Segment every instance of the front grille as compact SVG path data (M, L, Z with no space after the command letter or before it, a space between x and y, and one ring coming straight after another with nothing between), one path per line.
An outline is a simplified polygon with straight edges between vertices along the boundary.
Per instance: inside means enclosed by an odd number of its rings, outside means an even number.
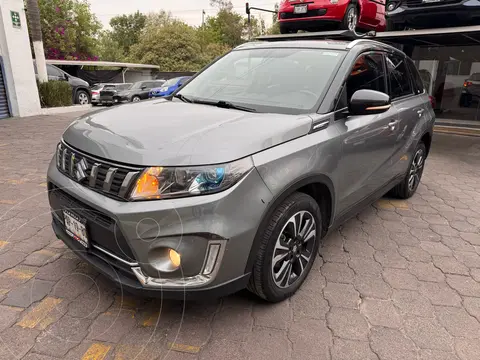
M73 180L85 186L114 198L125 200L129 192L142 170L141 168L128 167L121 165L111 164L82 153L68 146L64 143L60 143L57 147L56 156L57 167L59 171Z
M407 7L412 7L433 6L438 6L452 4L459 3L463 0L446 0L429 2L425 2L422 0L407 0L403 3L405 3Z
M317 9L313 10L308 10L307 13L301 14L296 14L292 12L284 12L280 14L281 19L288 19L305 18L317 16L322 16L326 14L327 10L328 9Z

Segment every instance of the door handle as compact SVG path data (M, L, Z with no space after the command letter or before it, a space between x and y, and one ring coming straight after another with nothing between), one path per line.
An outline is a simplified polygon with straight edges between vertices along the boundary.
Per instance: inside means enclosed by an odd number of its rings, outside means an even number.
M398 125L398 120L397 120L390 122L388 125L389 129L392 131L394 131L396 128L397 123Z
M424 109L419 109L418 108L417 113L420 118L423 114L424 112Z

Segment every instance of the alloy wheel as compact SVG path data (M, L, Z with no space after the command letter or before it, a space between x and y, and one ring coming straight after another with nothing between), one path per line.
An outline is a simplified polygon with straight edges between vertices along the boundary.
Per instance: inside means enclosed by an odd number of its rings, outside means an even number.
M78 94L78 100L80 105L85 105L89 103L88 95L82 92Z
M357 11L355 7L352 7L349 11L347 15L347 19L348 29L353 32L356 30L357 23L358 17L357 15Z
M423 171L424 161L424 153L423 149L419 149L415 154L413 159L409 173L408 187L410 191L414 191L420 182L420 178Z
M140 98L138 97L133 97L132 102L139 102L140 100Z
M273 253L272 264L272 271L273 279L276 285L281 288L288 288L300 278L304 272L307 266L314 258L313 249L315 249L316 235L317 228L315 219L311 213L307 211L299 211L288 220L282 229L277 239Z

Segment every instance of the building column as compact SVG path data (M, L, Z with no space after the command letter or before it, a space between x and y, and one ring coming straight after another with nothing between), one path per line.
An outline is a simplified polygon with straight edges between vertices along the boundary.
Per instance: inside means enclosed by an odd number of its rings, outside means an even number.
M23 0L0 0L0 55L3 61L4 77L6 83L7 95L10 106L11 115L20 117L40 114L40 107L41 109L36 82L31 51L25 10ZM12 20L12 11L19 14L20 18L20 22L16 21L15 24Z

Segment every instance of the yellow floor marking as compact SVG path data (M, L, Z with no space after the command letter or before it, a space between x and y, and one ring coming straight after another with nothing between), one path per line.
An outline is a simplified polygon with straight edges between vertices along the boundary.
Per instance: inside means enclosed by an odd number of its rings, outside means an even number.
M10 290L4 289L0 289L0 296L6 295Z
M38 324L35 328L39 330L44 330L50 325L57 320L56 319L54 316L52 316L48 315L38 323Z
M6 241L0 240L0 248L6 247L5 246L9 243Z
M115 349L115 355L114 360L131 360L136 359L134 360L150 359L152 354L152 350L145 346L126 344L117 345Z
M13 200L1 200L0 198L0 204L15 205L17 202Z
M27 280L31 278L35 275L35 272L31 270L23 269L10 269L4 272L9 276L14 277L18 279L25 280Z
M390 202L395 208L404 209L409 209L409 206L407 202L402 200L390 200Z
M151 327L156 325L158 320L159 314L158 312L156 313L151 314L143 321L142 326L147 327Z
M376 206L380 208L380 209L384 209L386 210L390 209L394 209L394 207L388 200L384 199L381 199L376 202Z
M89 348L82 357L82 360L102 360L104 359L111 348L111 346L109 346L99 343L93 343Z
M167 344L168 349L175 351L195 354L199 352L201 348L202 347L196 346L188 345L169 342Z
M39 186L46 187L47 187L47 183L43 183L39 184Z
M56 306L62 302L62 299L51 297L47 297L30 312L24 316L22 320L16 324L24 328L34 328L43 320L49 315L51 311L55 309Z

